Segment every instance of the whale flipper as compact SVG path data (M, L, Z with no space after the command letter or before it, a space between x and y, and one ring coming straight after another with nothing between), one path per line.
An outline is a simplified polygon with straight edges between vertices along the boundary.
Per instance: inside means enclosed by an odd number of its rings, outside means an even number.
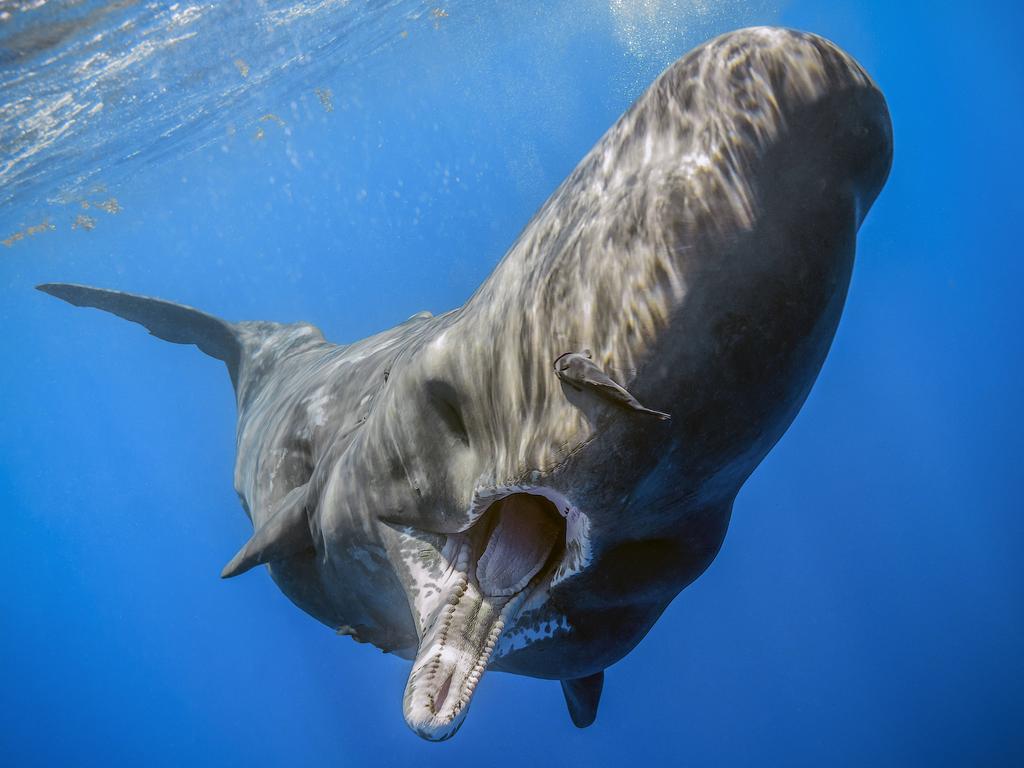
M655 416L661 420L668 420L672 417L666 413L645 407L627 390L616 382L591 359L589 351L566 353L557 358L554 363L554 369L559 379L578 390L587 389L606 400L630 410Z
M193 344L206 354L225 362L233 383L237 385L238 371L242 356L242 345L236 329L231 323L188 306L154 298L123 292L67 283L48 283L36 286L41 291L78 306L98 308L144 326L157 338L180 344Z
M585 728L591 725L595 721L604 681L604 671L586 677L574 679L562 680L561 684L566 703L573 723L577 728Z
M264 564L307 551L313 547L306 507L308 483L292 489L279 503L269 519L253 535L246 544L222 570L221 578L229 578L242 574L257 565Z

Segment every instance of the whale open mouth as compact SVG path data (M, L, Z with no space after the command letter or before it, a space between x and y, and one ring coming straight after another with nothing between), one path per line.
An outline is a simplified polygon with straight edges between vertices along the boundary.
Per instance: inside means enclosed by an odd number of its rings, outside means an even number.
M406 687L403 709L407 724L422 737L435 741L452 737L463 721L470 701L505 627L515 619L530 593L550 581L554 568L564 555L566 523L552 503L543 497L524 493L516 493L498 500L465 532L451 536L445 548L450 565L436 607L425 622L416 658Z

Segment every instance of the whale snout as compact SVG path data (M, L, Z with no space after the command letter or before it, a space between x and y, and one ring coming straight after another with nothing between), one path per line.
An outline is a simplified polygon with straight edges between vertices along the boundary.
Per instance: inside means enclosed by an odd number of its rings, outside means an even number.
M893 131L889 111L883 94L863 68L849 55L824 38L809 33L774 29L763 32L775 43L768 46L765 56L765 69L773 85L779 110L779 139L791 147L793 164L807 169L817 168L825 185L833 189L846 187L856 200L858 225L885 184L891 167L893 155Z
M857 94L853 99L855 112L851 114L839 142L839 152L845 156L850 180L855 192L858 208L858 224L862 221L887 180L893 160L893 130L888 108L880 91L872 87Z

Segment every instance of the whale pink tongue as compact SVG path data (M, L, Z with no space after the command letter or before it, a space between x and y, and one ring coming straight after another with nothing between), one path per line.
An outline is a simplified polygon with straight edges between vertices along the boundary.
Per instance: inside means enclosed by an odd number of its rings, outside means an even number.
M510 596L523 589L543 566L555 546L558 535L558 526L550 513L537 503L524 502L523 497L515 496L498 503L503 505L486 547L477 564L477 580L483 593L492 596Z

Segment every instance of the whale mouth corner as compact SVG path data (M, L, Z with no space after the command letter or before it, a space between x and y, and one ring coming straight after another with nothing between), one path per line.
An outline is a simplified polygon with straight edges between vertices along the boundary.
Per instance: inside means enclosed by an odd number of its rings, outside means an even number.
M523 492L510 494L494 501L468 530L450 537L455 541L446 579L435 606L423 623L419 646L407 684L402 706L408 727L427 740L440 741L452 737L463 722L471 699L506 626L514 621L529 596L549 582L565 551L566 522L553 503L543 496Z

